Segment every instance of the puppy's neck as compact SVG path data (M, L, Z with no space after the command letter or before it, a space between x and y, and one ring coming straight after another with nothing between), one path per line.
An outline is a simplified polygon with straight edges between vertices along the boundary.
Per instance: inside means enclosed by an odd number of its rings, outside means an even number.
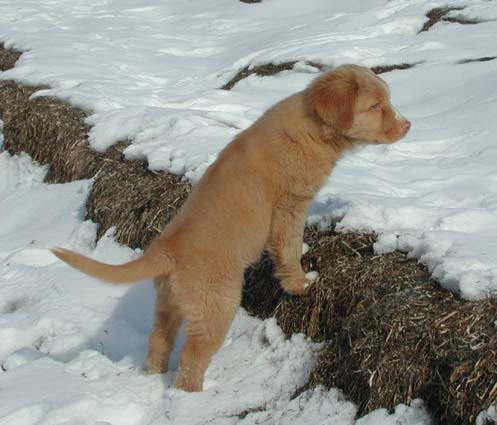
M323 124L321 127L322 136L322 140L325 144L330 146L339 157L346 151L351 149L357 145L357 141L354 139L344 134L339 133L334 127L329 125Z
M308 123L308 132L311 136L311 139L317 142L325 145L332 149L337 158L346 151L353 148L357 145L357 140L354 139L348 136L338 129L332 124L326 122L317 114L309 108L305 101L305 97L304 96L303 111L305 118L304 122Z

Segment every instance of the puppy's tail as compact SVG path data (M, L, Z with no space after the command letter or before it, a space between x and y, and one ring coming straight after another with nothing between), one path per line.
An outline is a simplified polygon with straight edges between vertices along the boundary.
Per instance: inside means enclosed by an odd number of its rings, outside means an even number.
M114 284L133 283L143 279L150 278L169 273L172 269L174 265L174 257L163 250L157 244L154 244L140 257L127 263L119 265L112 265L103 263L92 259L72 251L58 247L51 250L58 258L82 272L91 276Z

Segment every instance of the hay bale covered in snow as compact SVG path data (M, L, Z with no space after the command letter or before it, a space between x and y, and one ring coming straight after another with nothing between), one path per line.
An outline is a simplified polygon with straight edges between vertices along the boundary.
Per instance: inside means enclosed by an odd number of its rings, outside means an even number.
M320 276L307 297L297 298L284 295L271 273L270 259L264 257L260 266L248 270L243 304L251 313L264 317L275 316L286 333L303 332L314 339L325 343L309 385L322 385L341 388L347 397L357 403L362 414L380 407L394 408L399 403L407 403L416 398L423 398L434 415L442 424L472 424L480 412L497 402L497 299L469 302L458 298L431 281L426 269L400 252L376 256L373 250L374 236L354 233L343 234L308 229L304 238L311 248L303 260L304 268L318 271Z
M182 181L180 177L166 173L154 173L149 171L145 163L137 161L120 162L103 168L96 178L94 186L87 204L88 214L93 221L99 223L101 229L107 229L112 226L116 226L119 241L129 246L144 248L157 236L175 214L186 198L191 189L190 185Z
M14 67L15 63L18 59L20 57L21 53L16 51L10 50L5 48L3 43L0 43L0 71L4 71Z
M94 178L93 188L87 203L87 217L99 224L98 237L114 225L117 229L116 236L121 243L134 247L144 248L160 231L176 212L190 191L190 185L182 181L181 177L165 173L155 173L148 170L146 163L139 161L123 161L122 152L126 144L122 143L114 146L105 153L97 153L88 146L89 127L84 123L85 113L49 97L29 97L40 88L22 87L11 81L0 81L0 116L4 122L5 147L12 153L28 152L39 163L48 165L49 169L46 180L52 183L61 183L76 180Z
M469 302L461 300L432 284L420 282L402 290L384 295L367 309L352 312L344 320L334 339L321 354L319 364L312 381L340 387L357 402L361 411L369 411L381 407L392 408L400 402L407 402L415 398L423 398L436 418L447 424L472 424L478 414L492 404L497 403L497 336L495 326L497 300L490 299L479 302Z

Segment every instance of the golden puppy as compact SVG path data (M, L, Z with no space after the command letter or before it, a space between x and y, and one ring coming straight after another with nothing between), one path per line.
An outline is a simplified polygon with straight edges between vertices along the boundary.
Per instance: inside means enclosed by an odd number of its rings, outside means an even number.
M240 304L244 268L258 259L262 249L267 248L271 254L284 290L291 294L303 294L314 276L305 274L301 267L303 229L309 204L343 152L360 143L392 143L403 137L410 128L410 123L398 115L389 100L387 84L367 68L345 64L320 76L303 91L290 96L274 106L249 128L241 133L223 150L198 183L177 215L140 258L122 265L106 265L68 250L57 248L53 251L59 258L83 272L108 282L127 283L154 277L157 297L154 329L150 337L147 365L150 372L165 372L176 334L183 318L187 321L185 343L180 359L177 387L189 391L202 391L204 374L213 356L222 344Z

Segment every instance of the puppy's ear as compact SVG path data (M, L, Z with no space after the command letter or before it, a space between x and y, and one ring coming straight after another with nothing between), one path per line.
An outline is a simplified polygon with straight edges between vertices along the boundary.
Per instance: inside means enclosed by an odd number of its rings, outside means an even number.
M306 99L308 108L313 112L319 116L322 121L335 128L337 132L343 132L349 129L352 125L354 117L354 110L358 92L359 86L353 74L339 71L332 71L317 78L306 90Z

